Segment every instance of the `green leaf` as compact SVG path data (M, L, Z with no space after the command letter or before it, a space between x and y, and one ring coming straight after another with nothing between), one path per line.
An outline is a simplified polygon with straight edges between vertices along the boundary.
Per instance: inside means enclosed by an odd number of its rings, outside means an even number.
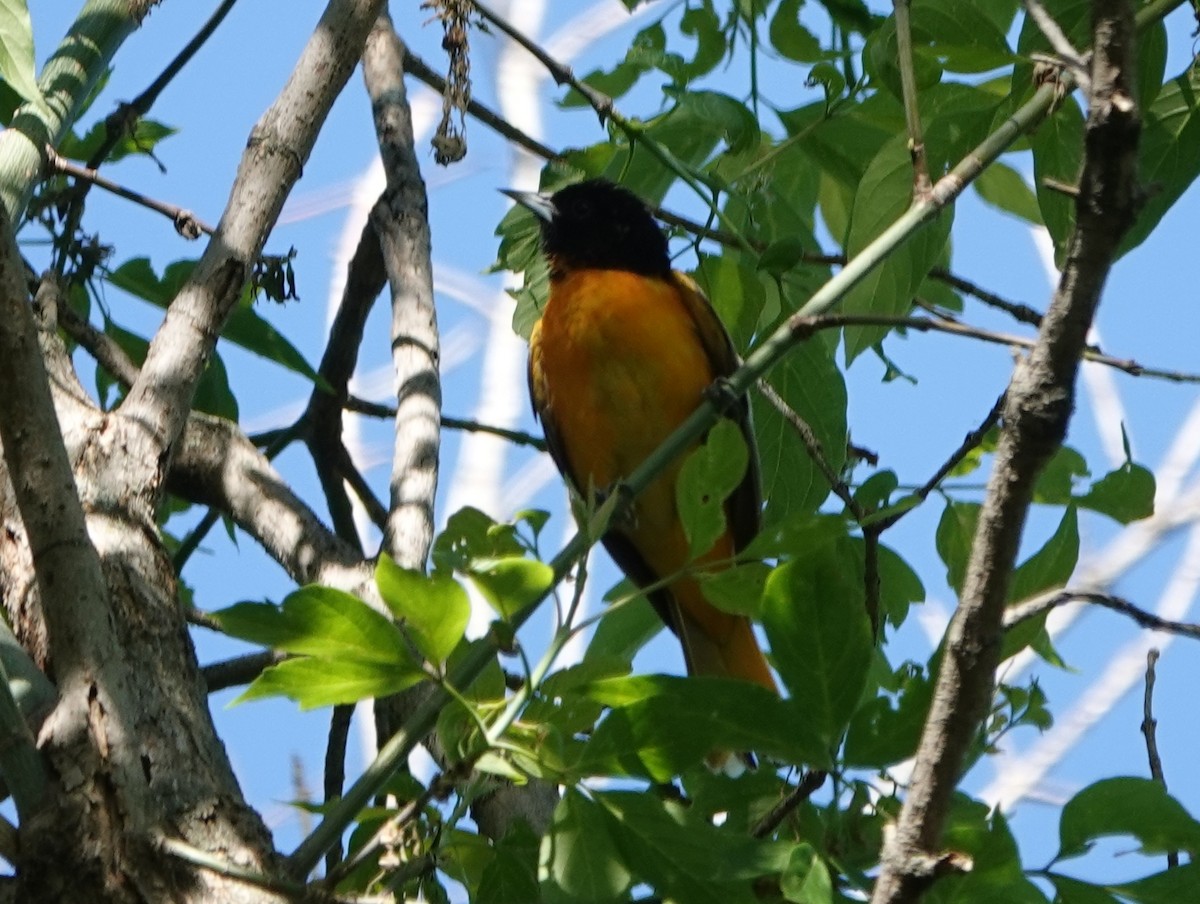
M552 819L550 829L542 839L538 873L543 901L547 904L603 904L620 900L633 883L633 877L622 861L610 830L611 822L601 808L574 788L568 787L556 807Z
M1047 185L1047 179L1069 188L1076 185L1082 164L1083 148L1084 117L1074 97L1068 96L1062 100L1054 115L1042 123L1031 138L1034 168L1034 183L1042 219L1054 243L1057 263L1062 264L1066 244L1075 228L1075 198Z
M980 509L979 504L948 501L938 525L935 540L937 552L947 569L947 583L960 595L973 542Z
M947 848L969 855L973 863L972 869L964 875L953 875L938 883L935 892L929 896L931 903L960 904L1047 904L1047 898L1026 876L1022 870L1016 844L1002 814L992 813L982 803L960 796L954 801L944 839Z
M645 596L638 596L606 612L600 621L585 654L585 661L594 658L614 658L628 664L642 647L665 627ZM637 592L627 580L618 585L621 597Z
M550 566L536 560L514 557L496 559L481 559L473 562L467 574L485 599L499 615L506 619L511 618L535 600L541 598L553 585L554 573Z
M911 604L923 602L926 596L924 587L919 577L912 567L892 549L880 543L877 552L877 570L879 581L879 593L881 607L891 625L898 627L905 621Z
M703 444L699 446L686 458L681 467L676 488L676 501L691 555L698 556L709 551L726 530L725 500L741 483L749 463L749 450L737 423L723 418L709 432Z
M984 72L1010 64L1014 57L1005 37L1004 29L996 24L979 5L966 3L946 3L941 0L914 0L911 13L914 43L918 52L932 54L948 71L974 74Z
M696 576L705 598L722 611L758 619L762 606L762 597L771 568L762 562L749 562L716 571L700 571Z
M780 888L786 900L795 904L830 904L833 900L833 885L829 871L824 862L808 843L800 843L791 853L786 866L780 878Z
M702 254L699 258L699 266L693 275L728 330L737 348L744 349L753 335L764 306L765 293L753 263L740 254L726 253L719 256Z
M608 71L597 69L581 77L580 82L615 100L627 93L646 72L648 67L623 61ZM558 104L564 109L589 107L590 103L584 95L572 87Z
M1137 101L1141 110L1145 111L1152 106L1163 86L1164 77L1168 53L1168 40L1165 22L1159 20L1138 31L1138 45L1135 55L1137 70Z
M948 239L953 216L952 210L946 210L916 234L909 242L893 251L883 262L847 293L841 306L844 313L900 316L908 312L914 294L942 253ZM846 246L848 257L855 257L907 210L911 203L913 182L911 157L907 148L907 139L902 135L886 143L867 168L856 191ZM844 329L846 359L848 364L891 332L889 328L860 326Z
M1143 123L1139 146L1140 179L1146 186L1151 187L1133 225L1123 239L1120 248L1122 254L1138 246L1147 238L1167 212L1200 175L1200 160L1194 150L1200 143L1200 73L1195 65L1190 65L1185 73L1165 84L1152 104L1142 110Z
M289 653L328 657L344 657L371 663L409 667L414 665L405 641L396 625L356 597L334 588L310 585L290 593L279 607L264 603L240 603L212 614L226 632L236 637Z
M531 902L539 900L537 873L539 839L524 820L517 819L512 821L512 827L494 845L495 854L483 869L476 892L471 898L472 904L511 904L515 902Z
M115 162L134 154L151 154L157 144L167 137L176 134L178 130L157 121L139 118L130 131L125 131L106 157L104 162ZM81 161L89 161L109 137L109 129L106 121L100 120L81 138L71 134L60 144L59 151L66 158Z
M421 672L391 664L355 659L319 657L303 657L286 660L265 670L233 703L276 696L284 696L298 703L302 709L354 703L364 699L385 697L399 692L421 681L424 677Z
M1119 893L1137 904L1174 904L1195 899L1200 888L1200 863L1193 862L1177 866L1135 881L1113 886Z
M603 808L611 824L610 830L625 863L635 875L654 888L662 897L691 904L753 904L757 899L751 888L751 879L781 872L786 865L791 845L781 842L762 841L712 826L704 815L675 801L665 801L644 792L613 791L595 794L596 804Z
M802 762L820 766L828 762L828 753L795 701L783 700L767 689L749 682L720 678L647 675L598 680L582 689L589 698L612 708L597 728L574 768L581 774L638 776L664 782L698 764L716 750L753 750L789 763Z
M209 358L196 388L192 403L195 410L237 422L239 413L238 404L230 386L226 370L220 355L214 352Z
M801 62L816 62L824 58L825 54L819 40L799 22L800 10L804 0L782 0L770 23L769 36L772 46L785 58Z
M739 153L756 145L761 137L758 120L750 109L734 98L720 92L701 90L690 90L676 93L681 111L685 111L697 120L705 123L706 129L715 130L725 142L731 153Z
M847 436L847 396L844 378L827 347L819 342L811 341L798 346L770 372L769 382L790 408L807 422L822 445L827 461L836 473L844 464ZM831 490L798 439L789 420L756 392L751 401L759 449L765 508L764 523L768 525L816 511Z
M680 32L694 39L696 43L696 51L690 63L685 66L680 74L688 81L706 74L716 67L724 57L727 49L726 36L714 9L708 3L702 6L688 7L680 18Z
M518 537L514 526L497 522L479 509L467 506L449 516L446 526L434 541L432 552L432 559L438 571L465 572L469 570L476 559L491 559L523 555L525 550Z
M1117 835L1131 835L1140 842L1142 852L1149 854L1184 851L1195 857L1200 851L1200 824L1155 780L1129 777L1119 777L1098 781L1079 792L1064 806L1059 826L1060 848L1056 860L1084 854L1098 838Z
M1104 888L1087 882L1050 872L1049 877L1057 891L1056 904L1121 904L1116 897Z
M868 701L855 713L848 730L844 750L844 760L847 765L868 768L883 768L914 756L924 725L932 698L933 686L927 674L918 666L907 663L896 670L895 702L882 695Z
M1079 549L1079 540L1077 511L1074 505L1068 505L1056 531L1041 548L1015 569L1010 583L1008 600L1012 603L1028 599L1042 592L1064 586L1073 572L1078 559Z
M295 346L248 303L240 303L233 310L222 331L222 339L233 343L258 356L281 366L308 379L321 388L329 388L324 378L312 367Z
M1033 498L1035 502L1046 504L1065 505L1075 497L1078 484L1090 474L1086 461L1078 451L1071 447L1063 445L1057 450L1039 475L1035 486Z
M1093 485L1087 494L1079 499L1079 504L1086 508L1105 514L1122 524L1128 524L1134 521L1149 517L1154 513L1154 503L1156 484L1153 473L1141 465L1129 463L1107 474Z
M258 314L248 302L239 302L231 314L222 333L223 338L267 360L271 361L305 377L320 386L326 386L325 382L291 343L268 322ZM147 258L134 258L125 262L109 274L110 283L134 296L164 309L169 305L195 266L195 261L181 260L168 265L160 281Z
M27 101L41 103L42 96L36 82L34 47L31 21L26 0L0 0L0 77Z
M983 171L974 183L975 190L983 200L998 209L1034 225L1042 225L1042 219L1036 196L1026 181L1016 170L1004 163L997 161Z
M420 572L400 567L384 553L378 560L375 574L376 582L384 602L396 617L402 619L417 648L428 661L435 664L443 663L462 638L470 616L470 601L465 590L451 577L440 575L428 576Z
M871 627L865 608L860 572L847 567L858 562L852 546L842 543L821 555L807 556L778 566L768 579L764 595L763 624L770 642L773 661L809 727L830 747L838 742L862 696L873 647Z

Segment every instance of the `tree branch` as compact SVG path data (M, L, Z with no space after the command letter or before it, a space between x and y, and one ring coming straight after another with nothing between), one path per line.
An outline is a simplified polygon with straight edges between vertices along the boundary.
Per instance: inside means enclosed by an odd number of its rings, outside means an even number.
M1160 656L1159 649L1150 649L1147 654L1147 663L1143 701L1143 720L1140 727L1145 740L1149 769L1152 778L1166 790L1167 785L1157 744L1156 734L1157 722L1153 715L1153 695L1156 679L1156 664ZM1167 868L1173 868L1179 866L1179 854L1177 850L1170 850L1166 852Z
M70 460L64 443L25 285L24 272L7 215L0 209L0 386L22 388L20 392L0 392L0 435L4 459L30 547L58 682L62 686L77 677L79 671L100 660L105 643L115 643L107 613L107 591L97 552L89 538Z
M387 189L370 216L378 235L392 295L392 358L398 400L390 488L391 497L383 547L403 567L423 569L433 535L433 513L440 434L441 387L438 371L439 341L434 300L426 191L416 159L410 111L403 81L404 48L385 12L370 33L363 56L363 74L372 103L377 135L387 177Z
M1200 625L1164 619L1133 604L1125 599L1109 594L1092 591L1063 589L1050 592L1008 607L1004 613L1003 628L1006 632L1025 621L1042 615L1059 606L1073 602L1084 602L1103 607L1127 616L1142 628L1174 634L1200 640Z
M286 197L307 160L325 117L353 70L382 0L331 0L280 95L254 127L222 218L191 276L169 308L165 320L152 342L138 378L121 406L121 411L146 432L146 441L162 455L168 451L186 424L193 392L220 331L246 283ZM156 480L158 475L135 475L135 479Z
M1001 436L968 565L960 604L947 632L944 658L917 754L911 786L894 831L884 847L881 872L872 897L873 904L915 901L936 876L925 867L943 856L938 850L943 827L966 753L991 700L1002 637L1003 616L1010 579L1036 477L1064 437L1073 405L1075 378L1104 283L1121 237L1132 221L1137 205L1136 154L1140 125L1131 89L1134 18L1129 0L1096 0L1093 9L1094 49L1091 96L1076 225L1061 280L1030 356L1017 366L1006 396Z
M179 495L227 513L275 559L298 585L313 583L344 589L368 600L375 599L373 569L352 546L337 538L292 490L264 456L233 423L193 411L170 470L168 488Z
M267 668L283 661L288 655L274 650L265 650L210 664L200 669L209 694L233 687L248 684L256 678Z
M908 138L908 146L913 166L913 195L917 198L925 197L931 189L931 185L921 124L913 62L913 51L911 27L911 0L893 0L897 43L897 54Z

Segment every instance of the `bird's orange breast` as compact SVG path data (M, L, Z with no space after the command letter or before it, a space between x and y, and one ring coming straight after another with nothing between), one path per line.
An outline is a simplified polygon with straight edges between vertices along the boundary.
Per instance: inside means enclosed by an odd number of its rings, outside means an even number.
M695 323L674 282L621 271L576 271L558 279L531 343L533 389L542 416L554 425L574 483L581 492L607 488L633 471L701 402L703 392L715 376ZM674 490L681 460L676 461L636 499L630 522L618 528L638 545L650 566L663 576L687 565L687 543L679 522Z

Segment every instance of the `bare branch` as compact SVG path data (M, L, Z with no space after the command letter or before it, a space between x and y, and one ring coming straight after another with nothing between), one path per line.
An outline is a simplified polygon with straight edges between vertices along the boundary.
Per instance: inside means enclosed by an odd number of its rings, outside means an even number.
M769 837L798 806L809 799L824 783L828 775L825 771L808 771L795 787L752 828L751 835L755 838Z
M195 388L221 328L247 282L267 236L314 145L320 127L358 60L366 35L383 0L331 0L280 95L254 127L224 213L195 270L170 307L163 324L153 340L140 375L121 406L122 412L146 431L146 442L166 453L184 428ZM141 474L133 479L150 480L157 476Z
M387 177L387 190L372 212L371 220L379 237L392 294L392 355L398 401L391 481L391 497L384 547L398 563L408 568L423 568L433 534L433 507L436 488L441 390L438 371L439 341L434 300L426 192L414 151L411 117L402 77L403 46L386 14L381 14L367 41L363 56L364 77L371 97L377 135Z
M557 152L516 127L490 108L472 98L468 101L467 108L468 113L506 139L535 155L547 159L555 159L559 156ZM447 88L446 80L432 69L425 61L406 47L404 51L403 67L405 72L412 75L439 93L444 95Z
M348 395L348 386L357 362L367 317L386 281L386 276L378 236L372 223L367 221L348 267L347 278L318 371L329 387L314 386L306 410L299 423L321 482L336 532L345 540L361 547L350 499L343 481L344 461L348 456L343 440L342 400ZM372 520L379 522L372 512Z
M181 441L170 474L169 488L185 498L214 507L229 514L237 524L253 536L297 584L317 583L353 592L368 600L374 599L373 569L352 546L334 536L306 504L299 499L262 453L254 447L235 424L212 416L193 412Z
M1004 613L1003 628L1006 632L1021 623L1044 614L1057 607L1072 602L1084 602L1103 607L1127 616L1143 628L1192 638L1200 640L1200 625L1168 620L1147 611L1122 598L1109 594L1092 591L1063 589L1054 591L1008 607Z
M1160 655L1159 650L1152 648L1147 653L1147 663L1143 704L1143 720L1140 727L1145 739L1149 768L1152 779L1159 783L1163 789L1167 788L1161 758L1158 750L1156 735L1157 721L1153 715L1153 694L1156 678L1156 664ZM1179 866L1179 852L1171 849L1166 854L1168 869Z
M287 658L287 654L272 650L265 650L206 665L200 670L209 694L233 687L248 684L260 675L265 669L282 661Z
M923 865L938 861L943 826L966 753L991 700L1002 637L1005 601L1035 478L1064 437L1073 405L1075 378L1102 289L1122 235L1133 220L1137 205L1136 156L1140 124L1131 88L1134 18L1129 0L1096 0L1093 9L1094 50L1091 95L1076 226L1060 283L1029 357L1018 364L1006 397L1000 442L969 561L960 604L947 632L943 662L917 754L911 786L894 831L884 847L881 872L871 900L876 904L915 901L935 877Z
M911 0L894 0L895 25L896 29L898 66L900 73L909 149L913 165L913 197L920 198L927 196L932 187L930 179L918 105L916 82L913 63L913 51L911 27Z
M1090 94L1090 83L1086 58L1073 47L1060 27L1039 0L1024 0L1024 4L1030 18L1044 35L1063 64L1067 65L1085 94Z
M21 387L20 392L0 392L0 434L4 459L30 547L59 684L68 683L82 669L104 657L105 644L116 643L107 617L107 591L98 556L89 536L72 469L62 435L25 286L24 273L7 215L0 209L0 386Z
M195 214L176 205L158 200L113 182L92 168L82 167L62 157L53 148L47 147L47 167L50 171L71 176L81 182L97 186L119 197L126 199L171 219L177 232L186 239L195 240L202 234L212 235L213 228L198 218Z
M490 24L516 42L539 61L546 69L558 85L567 85L580 93L594 109L603 121L612 113L612 99L576 78L572 70L549 55L535 42L531 40L483 4L473 0L473 4L477 12Z
M946 459L943 463L925 483L914 491L913 495L923 501L936 489L950 472L974 449L982 442L987 433L998 421L1003 408L1004 398L1003 393L977 427L966 434L962 442ZM912 509L906 509L894 513L870 525L871 529L877 533L889 528Z
M545 440L523 431L513 430L462 418L443 415L439 418L442 428L472 432L488 433L519 445L529 446L540 451L547 451ZM345 409L363 415L380 418L394 418L396 414L396 406L372 402L349 394L345 403Z
M848 486L834 470L827 460L823 447L811 427L779 394L766 379L758 380L757 388L763 397L789 424L797 434L814 464L821 473L833 492L845 505L859 522L864 518L866 513L854 498Z

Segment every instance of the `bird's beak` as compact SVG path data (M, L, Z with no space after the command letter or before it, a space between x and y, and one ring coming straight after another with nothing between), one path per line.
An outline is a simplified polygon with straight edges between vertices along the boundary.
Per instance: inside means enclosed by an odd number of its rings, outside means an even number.
M526 192L508 189L500 189L501 192L529 210L537 217L546 222L550 222L557 212L549 196L544 194L533 192Z

